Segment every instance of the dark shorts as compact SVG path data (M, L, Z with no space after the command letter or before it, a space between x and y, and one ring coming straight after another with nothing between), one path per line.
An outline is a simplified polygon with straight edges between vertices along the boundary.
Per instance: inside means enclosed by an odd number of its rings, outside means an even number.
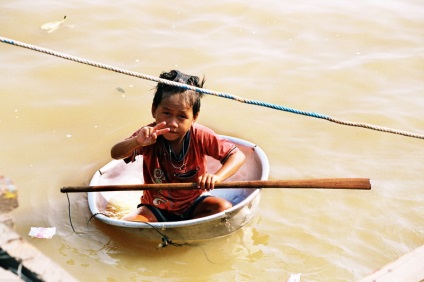
M200 195L187 210L187 211L180 215L177 215L166 210L160 209L148 204L140 204L136 207L139 208L143 206L147 207L155 216L159 223L160 222L180 221L185 220L192 219L193 213L195 209L202 201L208 197L210 197L213 195Z

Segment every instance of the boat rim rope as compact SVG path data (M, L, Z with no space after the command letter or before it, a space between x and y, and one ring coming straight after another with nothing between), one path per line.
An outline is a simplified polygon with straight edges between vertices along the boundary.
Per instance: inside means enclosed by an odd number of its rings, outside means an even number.
M167 247L165 246L172 245L178 247L187 246L191 246L191 244L187 243L176 243L174 242L165 235L157 228L148 222L140 222L149 226L153 229L162 237L161 239L162 243L160 243L157 247L157 249ZM66 193L68 204L68 216L71 227L74 232L74 233L78 234L79 232L76 231L73 225L71 215L71 208L70 199L68 193ZM98 215L102 215L106 217L110 216L104 213L99 212L94 214L88 219L87 224L95 217Z
M62 58L68 60L115 72L164 84L179 87L188 90L192 90L201 93L229 99L248 104L260 106L296 114L322 119L335 123L348 126L364 128L377 131L395 134L413 138L424 139L424 134L413 133L364 123L339 120L329 116L313 112L303 111L287 107L269 103L256 100L247 99L223 92L219 92L197 87L168 80L140 73L119 68L105 64L92 61L74 56L69 55L33 45L0 36L0 41L12 45L21 47Z

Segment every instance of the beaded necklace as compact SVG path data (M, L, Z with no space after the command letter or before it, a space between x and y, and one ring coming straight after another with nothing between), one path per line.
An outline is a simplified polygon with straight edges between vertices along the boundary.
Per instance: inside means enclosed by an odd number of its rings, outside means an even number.
M187 158L186 158L190 141L190 132L188 131L184 138L182 146L182 150L181 154L179 154L178 158L176 155L171 148L171 147L167 140L165 139L164 145L166 150L169 152L169 156L171 165L176 169L181 170L184 168L187 162ZM178 162L182 162L181 166L174 165L173 160L174 159Z

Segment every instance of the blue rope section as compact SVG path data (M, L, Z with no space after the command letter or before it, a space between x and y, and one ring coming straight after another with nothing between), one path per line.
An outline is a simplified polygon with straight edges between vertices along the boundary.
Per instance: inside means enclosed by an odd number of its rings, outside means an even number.
M253 100L246 100L245 103L269 108L273 109L292 113L322 119L327 119L327 121L330 117L318 113L312 112L308 112L295 109L265 102Z
M265 107L273 109L292 113L302 115L308 116L316 118L329 120L331 117L317 113L313 112L308 112L295 109L265 102L260 101L241 98L227 93L219 92L214 92L206 89L193 87L188 86L183 84L182 88L189 90L194 90L198 92L219 97L238 101L244 103L259 106Z
M349 126L360 127L373 130L405 136L420 139L424 139L424 134L419 134L402 131L368 124L339 120L326 115L318 114L320 113L301 111L296 109L254 100L246 99L225 93L221 92L217 92L171 81L123 69L114 67L104 64L91 61L73 56L68 55L32 45L6 38L0 36L0 40L1 42L25 48L54 56L92 66L140 78L178 87L188 90L193 90L198 92L223 98L229 99L248 104L265 107L273 109L292 113L326 120L335 123Z

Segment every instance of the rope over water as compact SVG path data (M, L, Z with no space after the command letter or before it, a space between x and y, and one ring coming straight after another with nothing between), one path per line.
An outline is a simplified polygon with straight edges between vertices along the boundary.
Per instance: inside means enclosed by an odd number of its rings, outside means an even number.
M51 50L25 43L6 38L0 36L0 41L4 43L29 49L35 51L51 55L68 60L119 73L156 82L178 87L189 90L193 90L202 93L228 99L234 100L243 103L259 106L306 116L322 119L338 124L356 127L361 127L367 129L421 139L424 139L424 134L420 134L408 132L362 123L339 120L329 116L317 113L304 111L260 101L247 99L222 92L218 92L192 86L168 80L123 69L77 57L61 53Z

